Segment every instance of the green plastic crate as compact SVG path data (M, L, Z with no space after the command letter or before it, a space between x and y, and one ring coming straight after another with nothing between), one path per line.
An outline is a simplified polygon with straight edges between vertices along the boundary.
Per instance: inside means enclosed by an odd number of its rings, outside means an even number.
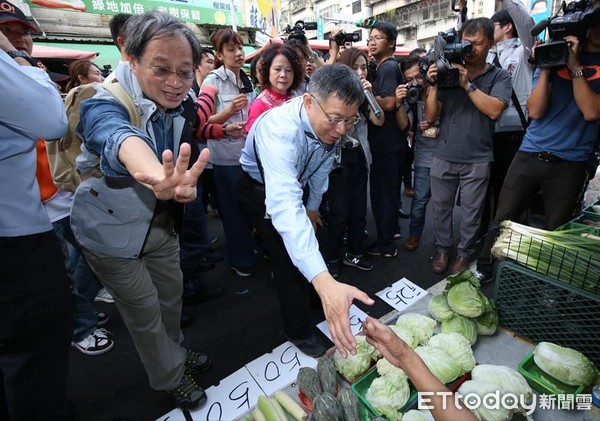
M518 370L524 377L531 387L539 393L549 395L562 395L566 394L573 395L577 395L583 393L585 386L584 385L578 386L567 385L543 372L535 363L534 358L534 352L532 349L519 365Z
M555 231L576 230L578 231L569 233L569 235L581 235L582 233L586 233L591 234L596 236L600 236L600 227L595 226L586 224L579 222L582 218L578 218L577 220L571 221L557 228Z
M584 219L589 219L593 221L600 221L600 213L594 212L592 208L595 205L600 205L600 200L595 203L584 208L582 213Z
M535 343L546 341L578 350L592 360L596 365L600 365L600 296L542 275L511 262L503 262L498 265L496 276L496 302L500 325Z

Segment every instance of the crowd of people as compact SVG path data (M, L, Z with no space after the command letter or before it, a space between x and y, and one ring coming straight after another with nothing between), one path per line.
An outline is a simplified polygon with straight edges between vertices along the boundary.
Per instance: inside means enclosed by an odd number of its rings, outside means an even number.
M171 15L154 11L135 16L120 14L111 18L110 29L123 60L106 80L93 61L73 61L65 104L40 61L31 58L34 27L17 7L4 0L0 3L0 84L9 99L0 106L0 189L7 200L0 213L1 287L0 300L0 418L13 419L66 419L69 410L65 394L69 345L87 355L101 355L115 346L105 327L108 317L92 307L96 299L114 302L133 340L152 389L166 391L180 408L195 408L207 399L196 377L212 365L209 356L183 346L182 326L192 323L181 304L212 299L224 293L223 285L207 282L203 273L222 259L238 277L253 276L259 259L264 258L272 268L271 281L278 297L286 337L304 353L315 358L327 352L312 323L311 292L318 294L334 343L343 355L356 352L347 314L354 299L370 306L374 301L357 288L339 281L342 266L369 272L374 266L367 255L396 258L401 235L398 218L410 217L410 230L402 248L408 253L420 247L429 201L432 205L435 249L431 267L434 273L463 272L477 259L477 274L484 283L492 278L493 266L490 250L502 220L519 218L533 195L541 191L545 208L545 228L553 229L569 220L583 189L597 142L600 117L600 26L589 26L585 40L567 35L568 59L565 67L536 69L530 58L539 44L530 33L534 21L519 0L502 0L503 8L491 17L461 21L460 38L471 44L461 63L452 63L459 76L452 88L438 82L445 77L439 61L428 61L427 50L417 49L399 63L394 56L398 29L391 23L378 21L370 31L366 51L331 39L329 55L320 57L302 36L265 48L246 75L242 37L227 27L212 34L213 49L202 47L191 29ZM407 369L416 386L440 388L424 365L374 320L364 324L369 340L397 365ZM215 250L206 222L208 206L219 214L227 246L223 256ZM376 230L374 243L365 244L369 194ZM461 217L455 261L449 265L455 243L452 214L459 205ZM402 183L405 196L413 197L409 214L402 209ZM319 228L325 233L321 249L315 233ZM50 352L43 345L46 337L55 344ZM67 161L64 150L75 150L73 159Z

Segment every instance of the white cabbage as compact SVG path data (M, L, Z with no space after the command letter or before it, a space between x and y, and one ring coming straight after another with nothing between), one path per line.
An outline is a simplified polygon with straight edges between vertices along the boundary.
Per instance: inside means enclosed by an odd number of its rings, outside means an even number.
M448 303L447 298L445 294L441 294L439 295L433 296L429 302L428 307L429 312L434 319L440 322L450 319L455 313L450 307Z
M412 409L407 412L403 415L402 421L434 421L434 419L429 410L416 410Z
M383 358L378 361L376 365L378 374L382 377L387 377L390 382L394 384L399 384L408 380L408 377L404 371L390 363L387 359Z
M448 354L460 365L462 373L463 374L472 370L476 363L471 346L466 338L460 334L451 332L453 333L440 333L432 337L427 345L430 346L440 348L444 350Z
M399 326L406 327L410 329L417 340L418 344L421 345L427 344L432 335L437 322L429 317L416 313L406 313L399 316L395 324Z
M460 334L468 340L471 345L475 343L477 339L477 325L475 321L466 317L457 314L450 319L441 323L441 333L456 333Z
M398 384L394 384L384 377L379 377L374 379L366 393L365 397L370 404L379 414L384 415L389 421L398 421L402 420L402 414L400 410L405 406L409 399L410 395L410 389L407 380Z
M576 386L583 385L592 385L598 373L597 369L591 361L581 353L573 349L559 346L555 344L547 342L541 342L536 347L534 351L534 361L537 366L547 374L568 385Z
M416 348L419 344L417 338L410 327L395 325L390 325L390 329L399 337L412 349Z
M415 350L435 377L439 379L442 383L447 384L458 378L462 373L461 365L456 361L444 350L440 348L428 346L419 346Z

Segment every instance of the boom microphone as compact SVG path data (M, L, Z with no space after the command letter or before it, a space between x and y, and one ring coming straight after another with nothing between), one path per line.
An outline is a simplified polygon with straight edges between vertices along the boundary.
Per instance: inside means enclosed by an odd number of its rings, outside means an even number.
M364 93L366 98L371 109L376 117L378 117L381 115L382 111L375 99L371 91L366 89L365 88Z
M537 37L541 32L547 28L550 22L550 17L539 22L535 25L532 28L530 32L531 36Z

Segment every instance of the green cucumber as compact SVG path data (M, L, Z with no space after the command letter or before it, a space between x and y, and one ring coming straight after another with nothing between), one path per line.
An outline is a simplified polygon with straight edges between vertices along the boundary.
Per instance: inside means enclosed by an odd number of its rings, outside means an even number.
M308 399L312 401L316 396L322 393L322 390L317 372L313 369L308 367L302 367L299 371L297 377L297 383L300 390Z
M344 418L342 409L332 394L325 392L313 398L313 416L315 421L344 421Z
M359 419L359 403L358 399L356 395L351 389L346 387L341 389L337 396L337 400L341 407L343 411L344 419L346 421L354 421Z
M336 369L333 361L330 357L326 357L326 356L319 359L317 365L317 371L320 381L321 386L323 391L330 393L335 396L337 392L337 386Z

